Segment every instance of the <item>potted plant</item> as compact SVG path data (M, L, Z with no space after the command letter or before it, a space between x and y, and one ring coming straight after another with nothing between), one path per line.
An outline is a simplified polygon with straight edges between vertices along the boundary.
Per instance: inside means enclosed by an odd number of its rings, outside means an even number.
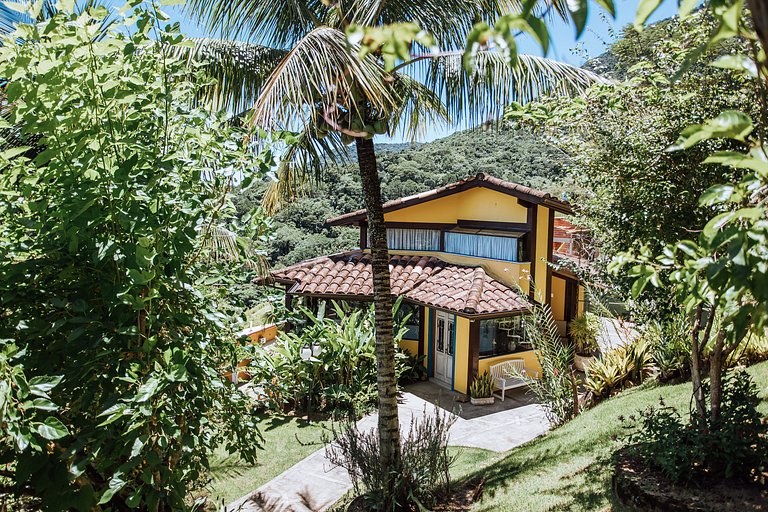
M472 405L489 405L494 403L493 390L493 383L490 375L487 370L483 374L476 376L473 381L470 387L470 396Z
M569 327L570 336L575 348L574 363L575 367L580 371L586 371L590 364L595 360L599 347L597 340L600 325L597 316L588 312L571 321Z

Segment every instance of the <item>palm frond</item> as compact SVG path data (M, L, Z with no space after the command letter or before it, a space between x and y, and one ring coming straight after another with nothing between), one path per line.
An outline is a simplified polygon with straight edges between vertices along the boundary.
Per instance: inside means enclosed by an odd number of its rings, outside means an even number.
M321 20L327 17L329 9L321 0L298 1L294 0L189 0L185 5L185 11L213 33L230 39L241 39L270 46L285 48L295 45L309 32L321 24Z
M398 104L391 115L389 134L400 133L409 139L413 140L424 135L423 131L429 126L450 123L451 119L441 99L436 93L414 78L406 74L394 74L393 88L398 97Z
M252 241L239 236L234 232L223 226L214 224L210 228L210 233L202 238L202 243L205 256L209 262L219 264L240 263L248 269L255 271L261 276L267 276L269 271L269 265L265 256L256 250Z
M327 172L330 168L329 164L342 162L348 158L348 152L345 145L341 141L338 132L330 132L323 138L319 138L313 128L309 128L300 134L296 142L287 148L281 156L274 180L269 184L262 200L262 207L267 214L273 214L283 206L295 199L303 196L310 190L313 183L322 177L322 172Z
M339 104L344 105L366 101L371 109L388 112L396 105L396 99L391 93L386 83L383 69L372 56L360 59L355 48L348 44L345 34L338 30L326 27L313 30L294 46L272 73L263 87L254 108L252 123L265 128L282 127L289 128L299 126L302 130L315 122L325 109L335 109Z
M608 80L590 71L542 57L519 54L517 66L510 66L498 52L482 51L477 54L475 71L471 74L466 72L463 66L461 52L451 52L425 58L414 63L417 72L409 70L411 74L424 73L425 85L442 99L450 116L457 122L462 121L471 125L501 118L505 106L515 101L524 103L546 95L573 95L581 93L594 83L604 83Z
M173 56L187 61L189 65L202 65L215 82L204 89L202 100L213 109L230 109L235 112L240 112L253 107L264 84L270 74L286 55L287 51L245 42L207 38L192 39L193 46L176 45L170 48Z

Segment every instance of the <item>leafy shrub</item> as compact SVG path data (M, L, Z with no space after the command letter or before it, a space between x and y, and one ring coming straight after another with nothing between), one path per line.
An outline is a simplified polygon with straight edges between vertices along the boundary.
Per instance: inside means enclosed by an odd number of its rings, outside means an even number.
M539 402L545 406L547 417L551 425L555 426L560 425L573 418L580 410L577 388L577 383L572 366L574 355L574 350L571 344L563 343L549 306L536 303L532 309L532 315L528 316L524 325L527 337L536 351L536 357L542 369L542 373L538 379L523 376L528 383L529 387Z
M402 351L396 355L396 356L403 366L398 365L399 371L399 383L405 385L425 380L428 375L425 363L426 359L426 354L414 355L407 351Z
M374 316L372 307L355 308L332 302L335 318L326 315L326 302L321 304L316 314L305 308L298 308L298 312L307 318L307 323L300 332L282 333L274 345L266 348L254 347L254 354L249 370L253 376L253 382L262 388L266 405L273 410L281 410L287 407L299 410L309 405L307 400L311 400L314 409L332 412L361 414L375 406L377 400ZM399 379L402 375L411 376L419 373L410 364L419 364L419 360L400 350L398 345L396 356L396 372ZM301 347L316 344L323 350L320 354L309 361L301 360ZM395 327L395 342L397 346L406 329Z
M449 430L456 420L455 416L447 414L436 406L433 414L427 414L426 407L420 420L412 419L408 433L402 438L402 456L397 478L395 495L392 501L394 509L401 510L413 509L426 510L435 505L441 495L449 490L450 480L449 470L457 458L448 453ZM336 441L326 449L329 460L336 465L347 469L353 481L355 494L364 495L371 510L382 510L382 504L389 501L387 486L389 468L385 468L380 464L379 437L376 429L362 431L354 424L348 424L339 432L335 432Z
M487 370L482 373L482 374L475 376L470 387L470 396L475 399L482 398L489 398L493 396L493 382L491 377Z
M642 412L638 418L631 417L628 424L634 430L626 439L630 452L661 472L669 479L676 482L686 482L699 477L716 479L729 478L752 481L762 479L768 465L768 425L764 424L756 407L760 402L755 384L744 369L736 369L726 373L723 384L723 397L720 417L716 424L712 424L707 414L703 419L691 410L689 422L685 422L675 410L661 402L659 409L650 408Z
M653 374L655 369L651 347L642 337L637 339L625 345L620 346L609 351L592 363L587 369L585 386L589 392L591 400L596 402L606 398L624 389L640 384Z
M600 327L599 319L593 313L585 312L584 314L571 321L569 327L569 332L575 347L576 353L581 354L590 354L596 352L599 348L597 341Z
M690 322L684 313L678 313L663 321L653 320L647 324L641 336L651 346L654 362L659 371L658 378L664 382L674 379L683 379L690 376L691 356Z
M127 21L101 33L101 21L109 14L105 7L92 7L77 15L57 2L46 21L21 25L0 44L0 73L6 80L3 90L8 119L20 139L37 147L19 147L0 153L0 339L9 339L21 349L13 358L33 383L50 374L61 378L56 386L42 389L58 407L54 420L41 419L45 427L34 426L46 444L27 428L3 425L2 433L21 433L11 446L3 444L3 463L14 462L13 491L40 497L46 510L188 510L187 496L209 464L209 453L224 444L254 462L260 442L248 399L220 375L231 358L234 338L202 283L210 277L211 265L205 262L212 227L229 211L232 183L225 171L243 176L242 186L267 169L264 160L242 147L247 134L231 127L225 116L196 108L200 88L211 80L168 56L170 49L184 40L156 9L127 6Z

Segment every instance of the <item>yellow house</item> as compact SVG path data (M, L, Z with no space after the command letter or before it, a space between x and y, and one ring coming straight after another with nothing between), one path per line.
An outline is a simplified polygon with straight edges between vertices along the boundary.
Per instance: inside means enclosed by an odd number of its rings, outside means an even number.
M570 205L546 193L480 173L467 179L419 194L387 202L384 207L388 233L392 294L403 297L402 313L411 313L402 347L416 355L424 356L428 374L435 382L458 392L468 393L472 378L494 364L511 359L524 359L528 368L538 369L538 362L524 331L522 321L529 310L531 300L549 302L562 335L566 335L568 322L583 310L584 288L573 273L553 268L555 219L572 213ZM365 209L328 220L329 225L358 227L360 231L360 248L354 251L311 259L273 272L275 282L285 285L287 295L353 301L371 301L372 283Z

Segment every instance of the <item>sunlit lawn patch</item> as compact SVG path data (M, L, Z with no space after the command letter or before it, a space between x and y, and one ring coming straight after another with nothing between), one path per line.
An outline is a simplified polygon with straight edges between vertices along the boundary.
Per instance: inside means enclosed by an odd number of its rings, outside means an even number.
M304 418L288 417L273 417L259 422L259 428L264 439L264 449L259 455L258 461L254 466L242 462L236 454L229 454L222 448L216 451L212 463L211 480L206 491L211 499L218 504L227 504L254 490L324 446L322 442L323 435L330 433L325 429L330 423L325 421L308 423Z

